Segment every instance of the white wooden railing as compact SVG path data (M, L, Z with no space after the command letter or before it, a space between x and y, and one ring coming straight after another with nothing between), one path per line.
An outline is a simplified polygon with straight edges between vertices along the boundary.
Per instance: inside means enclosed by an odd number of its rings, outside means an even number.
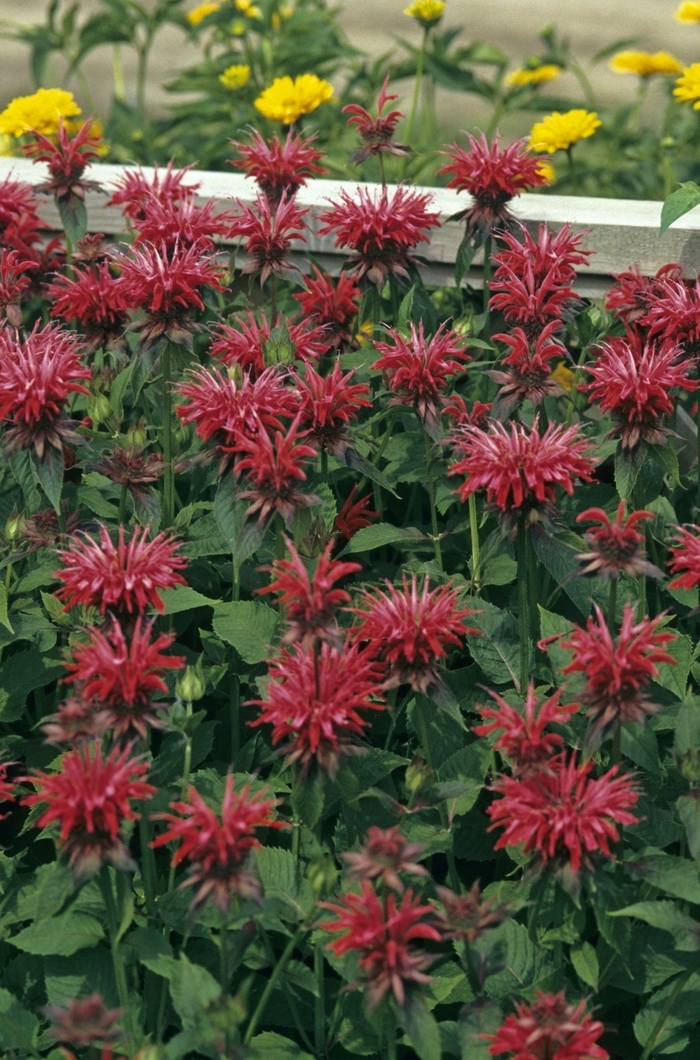
M585 248L594 251L587 266L580 266L576 287L583 296L599 297L610 283L610 276L637 264L645 275L652 275L663 263L680 262L687 277L694 277L700 270L700 206L679 220L663 236L659 236L661 202L535 194L524 194L514 201L511 212L531 228L544 221L556 228L568 222L577 231L586 231ZM469 197L447 189L431 188L435 208L439 210L444 225L431 233L430 244L423 244L418 250L427 263L422 270L426 284L454 284L453 267L463 229L461 223L446 220L468 205ZM306 245L316 260L331 271L338 271L345 253L333 247L333 236L318 237L316 216L344 187L351 195L356 183L316 179L299 190L298 203L311 208ZM253 182L239 174L191 170L191 181L200 183L199 197L227 204L233 199L251 203L257 191ZM90 230L116 235L124 229L120 210L106 207L108 192L88 192L87 203ZM10 174L29 183L37 183L45 177L45 166L25 159L0 157L0 181ZM87 175L109 190L126 167L106 164L93 166ZM59 216L52 200L44 198L39 211L49 229L60 229ZM482 283L478 261L466 278L477 287ZM144 166L146 176L153 171Z

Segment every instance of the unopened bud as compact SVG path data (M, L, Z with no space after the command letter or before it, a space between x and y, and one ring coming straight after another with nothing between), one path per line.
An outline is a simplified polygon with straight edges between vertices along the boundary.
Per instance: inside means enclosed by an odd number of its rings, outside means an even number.
M110 402L106 395L100 393L90 396L87 400L87 408L88 414L94 425L104 422L110 415L112 410Z
M294 359L294 348L287 327L282 325L273 329L267 342L264 346L264 362L267 367L275 365L290 364Z
M4 533L7 540L12 541L21 533L24 526L24 517L15 511L13 512L6 521Z
M137 423L130 426L126 434L126 443L130 447L144 446L147 440L147 433L145 428L143 419L140 419Z
M201 658L195 666L188 665L183 673L178 679L176 685L176 691L179 698L185 702L193 702L197 701L203 697L205 689L205 682L202 671Z
M676 760L678 769L682 776L692 784L696 784L700 783L700 748L692 748L681 754L676 754Z
M337 880L338 872L332 858L327 855L323 855L310 863L307 870L307 878L313 892L316 897L322 897L333 889Z
M405 786L410 793L415 794L432 782L433 776L433 772L429 765L420 755L416 755L407 767L405 774Z
M227 368L227 373L238 389L242 385L244 378L244 374L241 366L238 362L234 362Z

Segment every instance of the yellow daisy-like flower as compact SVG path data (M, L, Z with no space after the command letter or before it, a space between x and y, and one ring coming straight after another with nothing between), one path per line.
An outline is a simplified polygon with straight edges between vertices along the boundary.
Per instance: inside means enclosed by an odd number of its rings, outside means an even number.
M529 148L534 151L551 154L558 150L566 150L580 140L592 136L597 128L602 124L596 112L590 112L582 108L577 108L564 113L554 112L533 125L530 135Z
M690 24L700 23L700 0L684 0L677 9L675 16L677 20L683 23Z
M234 64L225 69L219 77L219 81L227 88L233 90L237 90L243 87L248 83L250 76L250 67L246 64Z
M520 87L544 83L552 80L559 76L561 72L561 68L555 64L545 64L534 68L521 68L511 73L507 78L506 83L511 86Z
M203 2L186 15L188 22L193 26L199 25L206 17L220 10L221 6L221 2L216 2L212 0L212 2Z
M236 9L242 12L246 16L250 18L260 19L262 16L260 8L252 3L251 0L235 0L235 5Z
M301 116L311 112L323 103L333 100L333 85L313 74L304 74L296 77L294 81L288 76L275 79L272 85L265 89L254 102L256 109L266 118L286 124L291 124Z
M568 393L572 390L576 377L575 372L568 368L564 361L559 361L554 370L549 377L549 380L557 384Z
M429 27L437 23L441 18L444 12L446 5L442 0L413 0L409 7L406 8L403 13L408 16L413 17L425 27Z
M553 185L556 181L556 171L554 166L548 161L543 159L538 163L537 170L540 175L544 178L548 185Z
M73 97L73 92L66 92L61 88L40 88L31 96L19 96L6 106L0 117L0 132L8 136L22 136L29 132L38 132L51 137L58 132L62 119L71 118L80 113L80 108Z
M648 77L657 75L672 76L679 74L683 69L682 64L670 53L663 51L654 53L630 50L617 53L610 61L609 66L612 71L621 74L633 74L642 77Z
M14 157L14 152L12 138L11 138L3 134L0 137L0 157Z
M700 109L700 63L695 63L684 69L682 75L677 81L673 90L673 94L680 102L693 103L693 109Z

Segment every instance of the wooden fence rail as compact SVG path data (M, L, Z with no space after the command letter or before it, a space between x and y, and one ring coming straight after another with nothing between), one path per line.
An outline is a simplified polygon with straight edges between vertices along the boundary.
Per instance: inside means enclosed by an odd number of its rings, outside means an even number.
M609 284L611 275L637 264L645 275L652 275L663 263L680 262L687 277L694 277L700 269L700 207L677 221L663 236L659 236L660 202L534 194L524 194L514 201L512 213L532 229L544 221L556 229L569 222L575 231L586 231L585 247L593 252L588 266L580 267L576 287L583 296L599 297ZM420 254L427 261L422 270L426 284L454 284L453 270L456 253L462 236L462 223L447 220L467 205L470 197L446 189L430 188L435 207L440 213L444 225L432 231L430 243L421 245ZM331 271L337 271L346 254L333 246L333 236L317 236L317 215L344 188L352 195L356 183L317 179L298 192L299 204L311 208L306 246L317 261ZM90 230L116 235L124 229L120 210L106 207L109 190L127 167L103 164L93 166L88 175L102 184L106 191L89 191L87 201ZM257 191L252 181L236 173L192 171L190 181L200 183L199 198L213 198L225 205L235 198L250 204ZM36 184L45 176L45 166L22 159L1 157L0 162L0 181L9 175ZM39 212L50 230L60 228L58 213L51 199L44 199ZM478 260L466 278L477 287L483 282ZM154 171L144 166L144 174L151 175Z

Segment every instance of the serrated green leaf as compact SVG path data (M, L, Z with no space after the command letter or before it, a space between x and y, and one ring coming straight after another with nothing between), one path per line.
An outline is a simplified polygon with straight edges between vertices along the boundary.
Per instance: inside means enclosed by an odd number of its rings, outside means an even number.
M188 585L178 585L161 591L161 595L165 608L164 614L169 615L180 613L199 607L207 607L216 608L221 605L221 601L211 599L199 593Z
M639 919L653 927L670 932L673 935L677 950L690 952L700 950L700 923L686 914L673 902L665 900L639 902L618 910L609 911L609 915L615 917L631 917Z
M38 1027L37 1017L22 1007L16 997L6 989L0 987L0 1046L9 1052L5 1055L14 1055L14 1049L33 1056L39 1056L37 1047Z
M247 1055L253 1060L314 1060L309 1054L304 1051L294 1042L274 1032L266 1031L252 1038Z
M324 802L323 781L321 774L312 777L303 775L299 773L296 779L292 790L291 799L293 809L303 824L313 831L322 814Z
M269 656L278 621L277 613L267 605L256 601L233 601L215 606L213 624L214 631L222 640L236 648L244 662L254 664L262 661Z
M407 991L404 1003L398 1006L399 1018L411 1044L421 1060L441 1060L441 1047L440 1036L437 1022L428 1008L424 997L416 991Z
M646 726L635 724L627 724L622 726L621 735L621 749L623 754L633 762L654 775L659 776L661 772L661 764L659 759L657 739L654 732Z
M700 1009L700 975L694 975L679 977L661 987L651 998L635 1018L633 1026L635 1036L640 1045L645 1046L653 1038L653 1055L679 1052L689 1041L687 1029L697 1022ZM663 1016L663 1020L659 1028L659 1021ZM669 1008L669 1002L673 997L673 1001Z
M470 597L465 600L465 605L482 613L469 616L469 624L481 631L481 636L473 636L468 639L469 649L475 660L490 680L497 684L518 683L518 674L520 644L517 622L512 614L476 597Z
M660 227L660 234L664 233L674 222L700 204L700 187L692 181L681 183L679 188L666 197L661 210Z
M424 533L416 528L410 527L403 528L384 523L379 523L372 526L364 527L354 534L343 552L355 554L372 550L387 545L409 545L421 542L431 543Z
M692 862L676 856L661 853L648 855L637 858L633 858L626 862L626 867L633 877L645 880L653 886L674 896L696 904L700 904L700 876L697 866Z
M103 928L95 918L85 913L72 909L62 915L33 923L9 939L12 945L25 952L42 956L54 955L69 956L84 948L95 946L104 936Z
M570 951L570 958L574 968L582 982L589 986L594 990L598 991L599 973L599 966L596 951L589 942L583 942L580 946L572 947Z

